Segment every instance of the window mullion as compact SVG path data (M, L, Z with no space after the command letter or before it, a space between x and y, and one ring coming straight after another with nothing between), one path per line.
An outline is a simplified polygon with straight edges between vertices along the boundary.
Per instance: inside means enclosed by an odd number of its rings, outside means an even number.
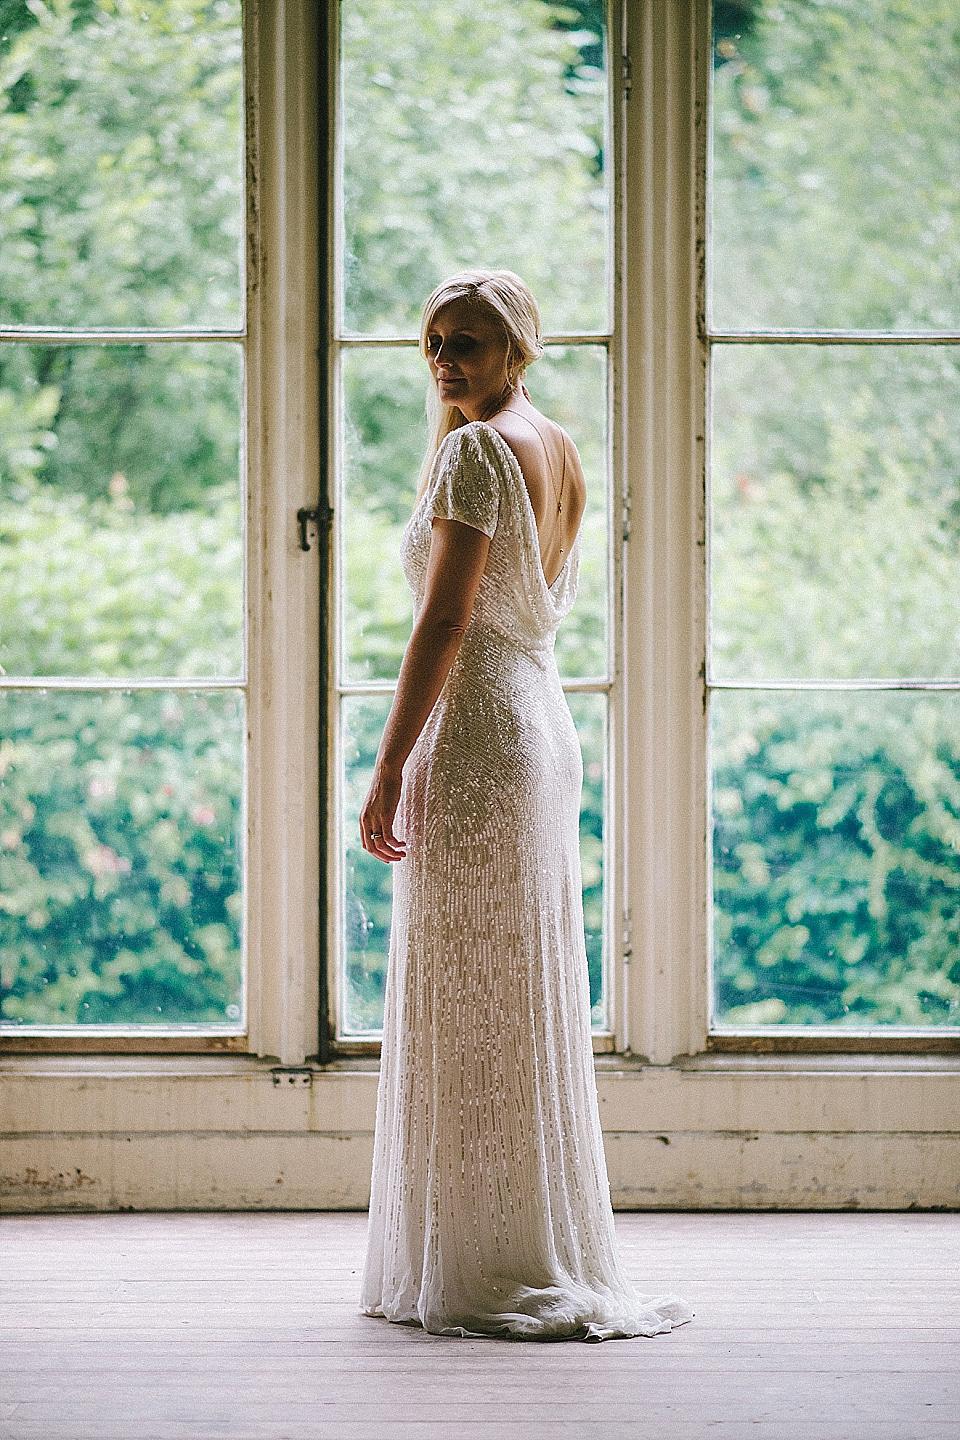
M620 720L626 735L623 795L627 861L626 904L630 927L630 1048L658 1064L703 1048L706 1037L706 737L703 673L705 646L703 514L704 353L697 343L701 288L697 262L705 141L695 130L695 113L703 114L709 29L706 3L629 1L626 12L633 83L625 117L625 249L632 275L623 297L624 347L629 364L625 380L622 431L632 517L625 561L624 694Z
M298 507L316 505L320 490L319 266L319 124L317 11L307 0L263 0L252 10L246 69L250 120L248 164L258 183L252 202L253 237L248 309L250 338L247 374L248 448L248 604L251 621L249 646L248 923L250 1042L254 1052L294 1065L317 1051L320 850L319 829L320 601L317 548L306 554L299 549L295 518Z

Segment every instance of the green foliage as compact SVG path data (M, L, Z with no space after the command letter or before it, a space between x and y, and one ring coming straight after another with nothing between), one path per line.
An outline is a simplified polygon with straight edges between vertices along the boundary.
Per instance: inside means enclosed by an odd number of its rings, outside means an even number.
M240 319L242 237L239 4L232 0L32 0L21 7L18 22L0 56L0 318L4 323L95 326L236 326Z
M722 349L713 361L714 425L712 456L712 612L714 665L727 678L910 677L956 676L960 671L960 435L951 418L960 402L960 361L948 347L793 347L768 345Z
M956 352L943 348L829 348L765 345L714 349L711 489L713 658L719 677L742 679L956 677L960 658L960 442L954 418L960 389ZM719 693L713 699L715 1007L723 1024L960 1025L960 820L956 695ZM731 15L716 47L713 201L713 319L716 326L913 328L956 324L960 204L948 178L960 157L960 30L954 5L881 0L858 5L759 0L739 32Z
M726 677L955 675L960 631L958 365L948 350L860 352L733 348L715 351L711 504L715 665ZM951 326L958 321L960 23L951 1L717 0L713 171L713 323L725 326ZM957 1024L959 770L955 698L722 695L713 704L717 1018L737 1024ZM240 371L236 346L0 346L0 660L11 675L228 675L240 669ZM7 698L0 778L0 1016L15 1023L237 1023L240 1000L239 871L242 719L235 696L64 692ZM0 0L0 321L58 326L236 327L241 317L241 151L238 4L220 0ZM424 293L460 264L510 265L531 282L553 331L606 326L604 121L599 2L369 0L344 6L346 316L358 332L412 333ZM343 365L346 404L345 667L351 678L394 676L409 624L409 598L395 559L423 447L421 363L413 352L355 351ZM566 675L606 670L605 374L584 348L553 355L530 372L533 395L575 435L590 483L581 597L559 645ZM390 879L346 835L347 1028L364 1031L379 1023ZM601 702L574 697L586 757L582 843L591 985L598 1002L603 852ZM347 703L343 822L351 831L386 706L380 699Z
M160 513L209 508L211 490L239 490L242 401L242 355L238 345L144 345L12 347L0 357L0 385L9 384L20 394L57 392L58 404L49 425L43 464L37 474L44 484L63 491L103 499L123 476L123 493L136 509Z
M0 589L5 597L0 627L0 658L8 675L58 675L123 677L239 675L242 670L242 554L240 516L236 494L211 492L209 514L193 512L143 516L122 506L124 493L100 503L42 488L27 494L20 504L0 507Z
M866 694L789 697L728 692L715 697L714 729L717 759L714 776L715 1004L725 1024L960 1025L960 763L955 740L960 712L957 697Z
M604 93L601 72L584 61L577 41L593 38L556 22L571 13L536 0L447 0L412 0L401 7L387 0L345 5L342 23L345 160L346 312L348 327L364 333L414 333L422 300L444 276L469 264L518 270L541 298L548 329L606 328L606 194L602 172Z
M713 321L719 328L760 327L956 328L960 312L960 195L953 179L960 169L960 14L952 0L759 0L740 38L720 37L714 81L713 228Z
M12 692L5 696L0 761L0 1019L19 1024L240 1024L240 847L243 725L239 698L231 693ZM241 670L242 591L239 463L242 381L236 345L71 346L10 344L0 347L0 659L9 675L233 675ZM235 326L240 322L242 197L239 8L230 0L32 0L0 11L0 318L6 323L59 326Z
M243 715L235 694L108 693L5 695L0 761L0 1020L20 1024L238 1024L240 1016L240 792Z

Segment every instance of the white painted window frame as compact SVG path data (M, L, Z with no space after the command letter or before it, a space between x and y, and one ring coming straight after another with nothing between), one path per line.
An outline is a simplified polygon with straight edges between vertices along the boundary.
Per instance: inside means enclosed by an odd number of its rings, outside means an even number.
M310 657L317 644L319 602L316 565L305 563L297 543L295 511L317 495L319 416L317 346L318 127L316 34L321 14L308 0L244 0L244 104L246 127L246 320L241 329L226 331L38 331L16 326L6 338L71 343L142 341L239 341L246 352L243 453L245 463L247 664L237 686L247 699L244 806L246 902L244 935L247 1035L237 1035L233 1026L39 1027L0 1037L0 1053L187 1053L251 1051L285 1058L315 1052L319 893L318 744L319 685ZM158 689L160 681L65 680L9 681L9 688ZM171 688L223 689L229 682L174 680Z
M710 59L709 0L626 0L612 6L610 34L616 186L613 331L611 344L614 484L621 487L625 541L615 546L615 694L611 722L611 1035L598 1041L606 1065L669 1065L680 1056L708 1058L708 925L704 513L706 350L703 311L705 124ZM332 474L332 302L323 277L331 273L333 225L324 224L336 166L324 133L331 134L335 25L323 26L323 10L308 0L247 0L245 11L249 232L246 346L248 671L247 1000L249 1054L295 1066L324 1057L327 1019L318 956L331 950L332 879L325 860L334 771L325 718L332 677L317 540L308 554L300 549L295 512L318 504ZM91 1036L61 1047L129 1051L158 1048L131 1036L103 1042ZM199 1046L171 1035L164 1049L185 1051ZM819 1049L843 1049L843 1038L827 1036ZM851 1048L883 1050L883 1041L870 1038ZM240 1048L212 1036L208 1050Z
M631 532L626 548L620 734L630 719L616 797L627 845L624 908L630 919L617 1001L622 1053L596 1056L600 1110L613 1203L622 1208L919 1208L960 1204L960 1064L955 1056L930 1054L737 1054L709 1053L706 978L706 833L703 526L703 339L696 330L703 157L696 125L703 112L709 45L705 0L624 0L632 75L630 103L615 110L626 139L620 182L630 196L618 232L618 275L629 255L631 277L615 320L622 349L615 444L622 456ZM248 377L250 528L249 998L250 1054L0 1054L0 1207L14 1210L361 1208L367 1204L378 1076L375 1057L350 1057L318 1065L318 956L324 924L320 883L324 805L317 802L326 749L320 709L330 681L315 662L323 631L318 551L299 551L295 511L316 505L321 490L325 393L320 384L317 244L330 161L319 156L317 7L313 0L248 0L248 83L260 98L251 109L252 233Z
M320 290L318 268L324 183L321 174L322 111L317 92L324 72L319 8L307 0L247 0L248 189L251 197L248 302L248 474L249 737L247 923L249 1047L254 1054L295 1066L318 1052L322 807L318 802L326 757L320 757L323 682L320 577L325 567L316 561L326 538L311 531L312 550L301 550L296 511L317 506L323 483Z
M321 10L309 0L244 0L244 76L246 131L246 322L243 330L223 337L240 340L245 350L245 412L244 416L246 613L245 893L244 944L246 1035L218 1033L215 1026L148 1027L122 1032L116 1027L71 1028L2 1036L0 1051L10 1054L162 1055L189 1068L191 1057L242 1052L291 1066L318 1052L321 844L324 816L320 790L322 600L317 538L308 553L300 547L297 511L318 505L323 406L319 358L320 317L318 248L322 197L319 104Z
M680 0L626 0L609 8L609 38L615 186L612 332L609 347L612 412L613 646L607 811L610 1032L595 1036L595 1051L660 1064L707 1048L706 727L704 707L705 604L703 587L704 479L704 355L698 344L698 208L702 210L703 178L697 122L708 71L698 45L710 47L704 6ZM340 882L334 858L328 872L328 966L330 993L336 997L340 929L333 900ZM334 1054L376 1053L376 1042L334 1042ZM335 814L333 780L328 803ZM327 321L335 335L333 305Z
M594 1031L593 1046L597 1054L622 1050L624 992L620 918L623 913L623 846L620 841L618 776L622 773L621 743L622 681L621 606L616 599L622 592L621 510L623 506L622 467L617 422L621 341L615 299L622 206L615 178L611 202L608 315L611 329L546 336L546 347L595 346L605 350L607 362L608 497L610 590L606 598L609 658L605 675L563 679L564 692L603 694L607 702L606 779L604 813L604 975L609 1027ZM328 1013L322 1054L335 1057L379 1055L380 1039L340 1034L339 1024L344 1009L342 951L344 874L337 825L341 811L340 704L346 696L392 695L396 685L389 681L349 681L341 673L342 598L336 570L342 563L342 532L335 526L333 577L329 603L333 622L329 642L331 656L328 719L331 758L326 805L332 822L326 877L326 1009ZM353 349L398 349L415 347L416 338L353 334L346 329L341 312L339 279L343 265L343 213L338 189L342 168L339 139L342 110L339 83L339 0L329 0L328 89L328 133L331 137L327 211L331 221L327 252L327 399L329 422L328 469L333 509L344 505L340 422L343 404L339 380L344 352ZM617 4L609 5L608 50L610 58L608 140L617 155L621 109L620 16Z
M622 841L626 858L623 1049L659 1065L706 1048L706 727L704 705L705 604L703 575L704 371L698 335L698 208L702 210L702 175L697 120L702 113L708 33L705 6L685 0L625 0L623 26L629 99L622 106L620 167L623 215L621 231L621 439L629 524L624 563Z

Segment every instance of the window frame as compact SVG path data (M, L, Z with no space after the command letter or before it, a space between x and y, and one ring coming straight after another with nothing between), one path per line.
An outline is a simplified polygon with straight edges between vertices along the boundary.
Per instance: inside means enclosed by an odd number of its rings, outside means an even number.
M615 637L609 745L611 1034L600 1039L598 1068L724 1063L725 1057L846 1055L933 1056L960 1052L958 1036L861 1032L766 1035L710 1032L709 1020L706 517L708 350L715 340L706 323L706 189L711 43L710 0L614 0L609 12L614 198L610 365ZM332 271L334 223L329 198L336 169L331 147L336 66L335 1L314 7L305 0L246 0L244 50L247 150L247 313L245 339L248 656L246 1035L123 1032L2 1034L3 1054L208 1054L244 1052L290 1066L347 1062L358 1053L331 1033L329 970L335 951L336 874L328 866L334 757L327 702L334 693L330 621L333 576L329 524L334 454ZM307 529L312 553L300 550L297 513L314 515Z
M613 522L613 659L609 740L610 1032L596 1037L595 1051L609 1053L608 1063L666 1065L689 1058L730 1055L939 1054L960 1052L957 1035L887 1033L882 1030L735 1032L710 1026L711 952L707 494L710 348L722 338L710 330L707 317L708 217L707 201L712 47L711 0L622 0L608 7L614 181L612 326L609 344L613 506L622 505L622 527ZM377 1054L380 1042L330 1039L330 1057ZM326 963L335 965L338 936L331 916ZM336 870L327 879L333 897L338 882Z
M246 674L238 688L246 695L246 745L244 772L244 962L246 1029L202 1025L170 1027L30 1027L29 1033L0 1033L0 1054L206 1055L252 1054L294 1064L317 1051L320 872L320 690L318 669L306 660L325 631L319 570L301 551L297 513L303 507L316 516L321 408L318 359L319 314L316 265L320 229L319 135L323 10L301 0L246 0L243 6L243 95L245 139L245 323L236 330L182 329L165 332L4 327L0 340L226 340L243 345L245 362L243 457L245 512ZM105 686L91 680L87 688L137 688L136 684ZM21 688L44 689L42 681Z
M546 347L590 346L604 349L607 363L606 416L608 442L608 570L611 588L607 597L608 663L606 677L584 676L562 681L565 693L599 693L607 698L606 777L604 816L604 970L607 993L608 1026L593 1031L594 1053L613 1053L620 1049L621 1007L619 916L622 912L623 848L617 833L617 781L621 675L619 631L622 607L617 598L622 592L619 510L621 506L616 417L618 403L617 260L622 209L617 167L621 72L618 6L607 1L608 95L607 130L614 161L610 196L608 330L546 334ZM327 295L327 392L329 497L334 510L342 505L339 418L341 414L340 367L342 354L354 349L415 349L417 337L358 334L345 328L341 312L339 286L343 224L338 182L341 170L339 2L330 0L328 114L330 164L327 213L331 220L328 248ZM328 846L325 951L322 960L326 1009L321 1018L322 1058L379 1057L381 1039L340 1033L342 961L342 904L343 874L338 835L332 832ZM393 694L394 681L352 681L341 674L342 605L338 569L342 562L340 536L336 534L329 605L333 619L328 638L331 676L325 722L332 743L326 807L335 824L341 812L339 748L340 708L345 697Z
M623 758L614 803L630 845L623 911L632 910L632 953L622 967L629 1019L624 1050L595 1057L602 1124L613 1205L629 1209L942 1208L956 1202L958 1065L955 1055L713 1053L706 1043L706 966L694 946L706 928L706 885L699 891L694 867L704 864L707 829L704 750L697 750L705 678L697 672L704 652L690 647L703 595L702 552L697 549L697 484L702 485L703 431L695 425L703 385L693 302L697 275L696 175L684 168L694 151L694 80L710 57L703 0L625 0L634 92L617 122L629 133L630 214L624 214L616 260L623 309L613 316L632 368L621 378L614 446L623 457L625 515L632 532L625 550L627 653L622 704L612 723ZM327 301L315 261L329 235L324 205L332 160L316 153L325 131L324 67L330 59L321 15L311 0L248 0L252 41L261 56L257 148L249 149L259 207L255 222L257 292L248 317L251 493L263 494L264 511L251 513L250 603L263 610L251 638L250 1054L0 1054L5 1099L5 1205L25 1211L160 1208L364 1209L368 1199L378 1061L371 1056L337 1058L322 1052L326 1005L318 964L327 906L320 879L330 739L322 734L329 655L324 652L329 543L301 552L296 511L319 511L322 531L328 477L328 446L320 440L326 388ZM624 256L631 254L631 296L623 296ZM701 34L700 71L694 69L693 44ZM671 705L684 716L684 730L671 724Z
M711 354L716 347L735 345L960 345L960 332L938 331L889 333L848 328L772 329L723 329L712 325L709 307L710 246L708 197L712 108L712 0L692 0L697 13L696 29L700 44L696 62L695 107L702 119L697 133L697 220L698 290L697 323L703 373L703 407L697 419L705 439L702 461L703 527L698 541L703 551L703 650L704 714L708 715L712 694L730 691L825 693L831 691L876 692L960 690L960 681L902 679L880 680L748 680L722 679L711 675L709 641L709 475ZM708 779L705 795L705 861L707 866L706 1001L702 1017L705 1033L704 1049L707 1053L792 1055L845 1054L960 1055L960 1027L843 1027L757 1026L749 1028L710 1023L713 958L713 938L710 925L712 820ZM707 768L710 756L707 730Z

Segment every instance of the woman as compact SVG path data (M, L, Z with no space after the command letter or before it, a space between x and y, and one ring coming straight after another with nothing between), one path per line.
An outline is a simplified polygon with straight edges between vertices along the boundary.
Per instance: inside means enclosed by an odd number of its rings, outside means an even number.
M542 353L539 310L526 285L509 271L471 271L447 279L425 303L420 344L432 377L428 400L432 431L417 505L402 538L402 560L414 597L415 621L361 817L363 848L396 867L367 1251L361 1298L362 1311L445 1335L599 1339L665 1332L692 1314L675 1296L641 1300L631 1287L618 1258L601 1137L592 1053L578 845L582 757L553 656L555 631L575 599L585 483L577 451L565 432L535 409L521 380L526 367Z

